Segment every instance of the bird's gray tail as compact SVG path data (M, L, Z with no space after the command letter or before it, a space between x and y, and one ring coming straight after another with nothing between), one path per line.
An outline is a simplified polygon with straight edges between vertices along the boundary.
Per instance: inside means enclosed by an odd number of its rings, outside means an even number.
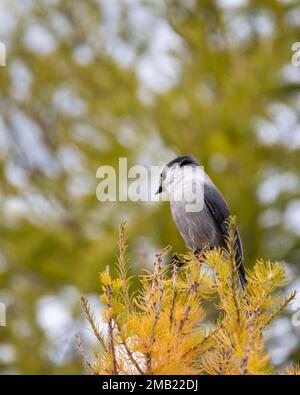
M238 276L241 287L244 290L247 284L246 275L244 267L244 257L243 248L240 236L237 227L235 229L235 247L236 249L235 260L237 268Z
M240 266L238 269L238 270L238 274L239 280L242 290L244 290L247 284L247 282L244 269L242 266L242 271Z

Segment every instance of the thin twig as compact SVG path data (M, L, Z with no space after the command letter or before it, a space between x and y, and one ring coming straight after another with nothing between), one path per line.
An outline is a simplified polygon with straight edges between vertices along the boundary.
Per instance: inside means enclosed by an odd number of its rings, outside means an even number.
M141 375L144 375L144 373L138 363L133 356L133 354L129 348L124 337L123 337L121 332L121 328L118 321L116 319L115 322L118 329L121 340L122 345L123 345L126 352L130 360L133 364L137 370Z
M177 295L177 276L178 268L176 264L173 266L172 281L172 289L173 291L170 309L169 319L170 321L170 329L171 329L173 324L175 307Z
M231 272L231 278L230 276L231 282L231 286L232 294L236 312L238 326L240 326L241 320L241 315L240 308L237 296L237 274L236 270L235 253L236 255L235 248L235 224L232 222L230 222L229 227L229 260Z
M153 309L155 308L155 296L156 290L158 286L158 281L159 275L161 268L161 254L159 253L156 254L156 259L154 265L154 271L152 279L152 283L150 295L150 302Z
M194 295L197 291L200 285L200 284L196 282L192 282L191 285L189 292L188 301L184 311L183 317L179 323L178 328L178 332L181 332L185 323L187 320L189 316L189 314L191 310L191 302Z
M258 314L258 310L256 310L248 319L247 325L247 329L249 334L249 338L247 346L245 353L245 355L242 361L242 365L241 374L245 376L248 372L248 363L253 341L254 333L255 320L256 320Z
M296 291L293 291L284 301L277 310L270 315L268 319L261 327L261 331L263 331L273 320L276 317L281 313L291 300L295 298L296 294Z
M76 343L81 354L88 368L93 375L95 375L97 374L94 369L90 362L89 362L85 351L83 346L79 335L77 334L75 335L76 341Z
M160 278L160 288L159 293L160 291L158 303L156 304L155 309L154 321L153 322L151 338L151 344L153 345L155 341L155 332L159 316L161 309L162 302L163 296L164 286L163 275L161 275Z
M157 322L160 306L162 297L162 292L164 292L160 290L160 293L158 302L156 304L155 297L159 284L159 276L161 269L161 261L162 263L161 253L157 253L156 255L156 259L154 265L154 272L152 278L152 282L150 294L150 301L152 310L154 310L154 319L150 340L151 345L152 347L155 340L155 330ZM148 375L151 371L152 367L152 354L150 349L145 355L147 369Z
M85 314L92 328L94 334L99 342L103 348L105 352L107 351L107 347L106 346L105 341L99 330L98 325L95 320L95 318L94 314L91 310L90 305L86 296L82 295L81 298L81 300Z
M112 307L112 290L110 285L106 285L105 287L108 300L107 307L109 316L108 321L108 327L109 347L112 356L113 364L113 374L118 374L117 362L116 357L114 340L113 329L113 321L111 316L110 311ZM109 266L107 266L106 270L109 274Z
M156 338L156 329L159 316L161 310L163 295L164 288L163 275L162 276L161 274L159 283L157 283L157 286L159 286L159 297L158 301L155 305L154 317L151 334L150 340L151 348L149 352L147 353L146 362L147 366L148 374L151 372L152 368L152 351Z
M126 251L125 229L125 221L120 222L119 231L119 240L118 244L119 248L118 265L119 267L120 275L122 282L122 287L124 299L128 314L132 314L132 307L131 302L129 296L129 291L127 275L127 265L126 260L127 262Z
M203 344L220 330L220 327L217 327L206 335L202 340L186 352L183 356L184 357L200 348Z

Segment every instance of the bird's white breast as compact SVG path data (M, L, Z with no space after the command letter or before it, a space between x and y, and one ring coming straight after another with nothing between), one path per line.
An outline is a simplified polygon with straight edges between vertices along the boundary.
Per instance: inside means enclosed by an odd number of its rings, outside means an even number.
M170 169L166 177L165 186L171 202L179 202L184 204L186 211L191 212L198 212L202 210L204 206L204 187L206 180L206 175L202 167L198 166L185 166L181 167L176 165L173 169Z

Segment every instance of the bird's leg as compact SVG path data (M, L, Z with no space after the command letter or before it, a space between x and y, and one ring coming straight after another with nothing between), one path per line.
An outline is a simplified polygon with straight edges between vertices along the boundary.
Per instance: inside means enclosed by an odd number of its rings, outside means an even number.
M180 267L184 264L183 260L179 257L178 256L176 253L173 253L171 257L171 259L170 263L172 266L175 265L178 267Z

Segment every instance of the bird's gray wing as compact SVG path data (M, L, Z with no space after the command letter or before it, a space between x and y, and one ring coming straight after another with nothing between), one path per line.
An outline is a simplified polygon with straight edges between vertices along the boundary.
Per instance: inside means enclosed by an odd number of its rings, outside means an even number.
M212 184L205 183L204 188L204 202L211 214L217 226L224 236L227 237L229 234L228 223L227 221L230 215L229 209L222 195L216 187ZM241 239L237 228L236 226L235 233L236 262L238 266L238 272L242 286L243 288L246 282L245 277L245 273L243 264L244 260L243 249Z

